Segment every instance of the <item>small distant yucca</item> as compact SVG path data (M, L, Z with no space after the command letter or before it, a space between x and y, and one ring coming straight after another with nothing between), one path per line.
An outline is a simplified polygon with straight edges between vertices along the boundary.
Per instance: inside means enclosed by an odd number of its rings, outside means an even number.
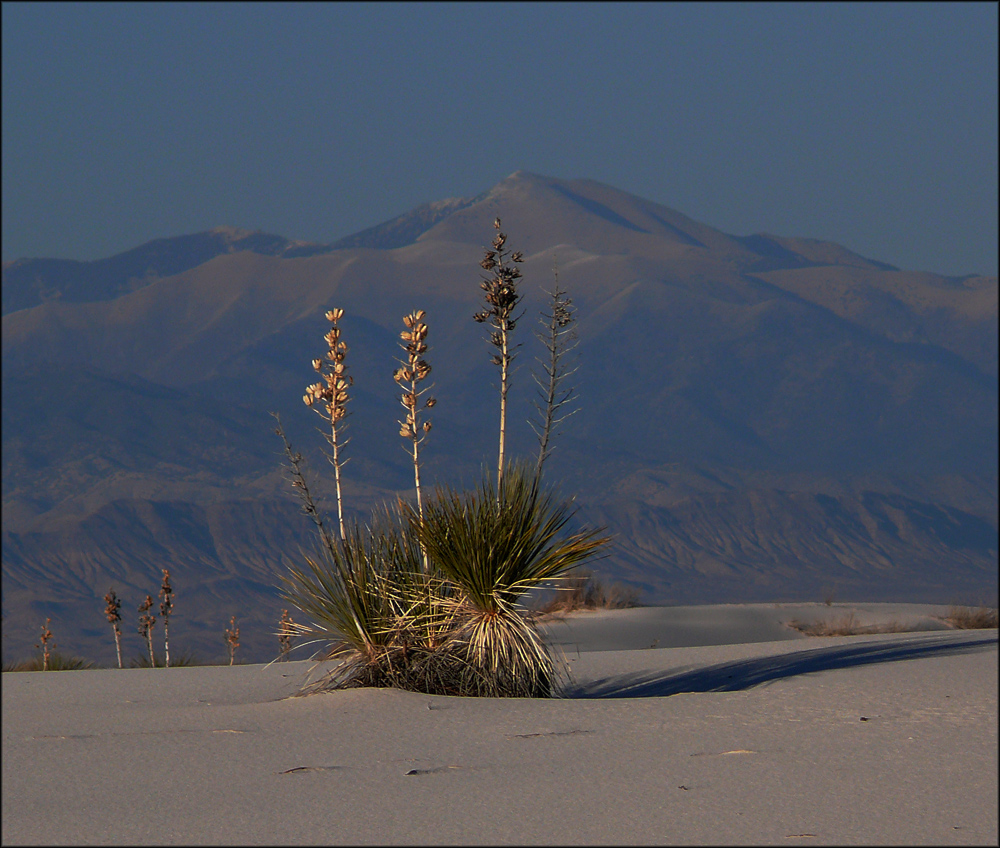
M287 660L291 648L291 644L295 634L295 623L290 616L287 609L283 609L281 617L279 621L279 628L278 637L280 649L280 660Z
M163 579L159 595L161 599L160 608L164 626L165 656L165 667L170 667L169 637L169 617L172 611L173 604L172 599L174 594L170 582L169 570L163 568Z
M225 635L229 657L229 664L231 667L234 663L235 654L236 650L239 646L239 638L240 632L236 620L235 615L231 616L230 628L225 629Z
M50 644L53 635L49 628L51 618L47 618L42 628L42 632L40 638L40 643L35 645L36 648L41 648L43 652L43 671L48 671L50 662L51 652L51 648L55 646L54 642Z
M116 648L118 665L119 669L123 668L121 652L121 633L120 626L121 616L120 611L121 603L112 587L104 599L107 604L105 612L108 622L112 625L115 636Z
M152 635L156 618L151 612L154 602L151 596L147 595L145 600L138 608L140 615L139 619L138 632L146 641L150 658L150 667L155 667L155 660L152 641Z

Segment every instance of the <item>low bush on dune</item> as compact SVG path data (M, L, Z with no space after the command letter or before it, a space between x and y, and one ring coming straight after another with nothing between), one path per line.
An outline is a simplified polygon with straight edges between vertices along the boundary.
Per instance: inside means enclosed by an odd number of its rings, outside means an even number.
M635 590L617 583L607 586L598 578L588 573L582 573L568 578L548 599L536 605L534 609L540 615L554 615L584 610L617 609L631 608L639 606L639 595Z
M352 381L346 370L347 349L339 325L343 309L328 310L325 358L311 362L321 381L307 387L304 402L323 418L336 489L339 534L330 532L312 497L301 468L302 456L294 451L277 421L295 488L320 537L320 549L284 577L284 595L306 619L286 626L287 632L326 644L321 658L341 661L310 690L383 685L434 694L500 697L545 697L553 694L556 676L552 658L524 601L529 592L567 580L575 567L609 542L597 530L569 531L573 510L542 482L542 468L552 449L551 438L573 393L560 385L569 373L564 358L574 343L572 306L556 281L540 338L547 352L539 385L538 455L535 463L509 461L505 454L508 387L516 347L511 338L518 319L520 253L509 253L497 218L497 234L480 265L489 275L481 281L486 306L473 317L490 328L489 340L496 350L491 362L500 369L500 424L497 472L485 473L479 486L463 492L439 486L427 497L420 480L420 449L432 427L426 415L436 402L423 384L431 369L425 359L428 331L423 310L405 315L400 367L393 373L405 414L398 424L414 466L415 503L401 500L377 513L366 526L345 522L340 481L344 460L346 406Z
M851 612L837 619L829 621L803 622L795 620L788 622L788 626L808 636L830 637L835 636L868 635L888 633L910 632L913 627L895 620L883 624L861 625L857 620L855 614Z
M977 608L953 606L943 620L955 629L992 629L998 627L998 609L982 606Z
M53 651L48 654L47 662L42 654L20 662L4 663L3 672L41 671L80 670L97 668L96 663L83 658L66 655Z
M186 667L208 665L214 664L200 660L192 651L185 651L183 654L172 656L168 667L164 655L154 651L154 660L152 664L148 655L140 654L130 660L129 667L134 668L143 668Z

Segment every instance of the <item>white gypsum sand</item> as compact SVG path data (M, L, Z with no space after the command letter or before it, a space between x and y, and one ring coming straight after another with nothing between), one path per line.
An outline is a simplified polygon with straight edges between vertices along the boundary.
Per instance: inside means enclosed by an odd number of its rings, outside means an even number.
M3 844L583 844L721 843L726 844L995 844L997 839L997 631L945 631L811 639L793 631L767 641L772 623L787 620L791 605L735 605L699 608L655 608L575 614L549 626L569 667L568 698L547 700L447 698L388 690L349 690L291 699L313 665L303 661L270 665L4 674L3 680ZM901 605L855 605L857 616L921 614L931 621L936 608ZM699 637L716 644L669 649L664 643L698 641Z

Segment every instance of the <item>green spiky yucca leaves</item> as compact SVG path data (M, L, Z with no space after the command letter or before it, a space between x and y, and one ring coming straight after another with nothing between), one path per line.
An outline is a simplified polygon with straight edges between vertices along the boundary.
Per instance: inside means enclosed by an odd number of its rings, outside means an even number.
M351 526L342 540L331 539L318 556L305 555L305 567L291 567L285 581L284 597L299 608L306 618L306 623L293 623L294 633L330 644L324 658L343 661L312 688L342 688L358 686L389 686L425 692L452 691L455 687L443 679L435 683L449 663L436 653L451 631L454 612L450 601L451 589L439 576L425 572L419 542L395 512L386 510L374 518L371 527Z
M558 579L608 541L596 531L564 533L572 514L569 506L539 488L532 469L520 463L509 468L498 488L489 477L477 490L458 493L439 488L424 504L423 521L415 507L402 502L377 516L371 527L352 526L343 540L332 539L319 556L305 556L305 567L291 567L285 581L285 597L302 611L308 623L295 625L297 634L330 643L326 658L342 661L311 689L388 686L434 694L499 697L549 697L554 689L554 665L547 648L520 603L527 591ZM421 542L432 566L429 574L424 570Z
M408 515L412 531L419 537L435 570L451 584L453 623L445 649L459 659L465 670L464 682L469 694L522 697L546 697L551 694L554 679L552 658L536 629L526 617L520 602L528 591L566 576L567 572L609 541L595 529L567 535L563 532L573 515L569 504L557 500L552 491L543 491L532 469L522 462L509 466L497 486L488 475L477 490L458 492L440 488L425 506L423 520L407 505L400 506Z

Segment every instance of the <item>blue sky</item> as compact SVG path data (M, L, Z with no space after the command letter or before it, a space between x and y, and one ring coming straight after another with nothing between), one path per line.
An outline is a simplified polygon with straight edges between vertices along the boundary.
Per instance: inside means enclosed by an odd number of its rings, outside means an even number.
M862 254L910 269L952 274L998 273L998 6L993 3L785 4L456 4L2 3L2 260L33 256L91 259L112 255L150 240L227 224L325 243L391 218L427 201L480 193L519 168L555 177L594 179L656 201L734 235L760 232L834 240Z

